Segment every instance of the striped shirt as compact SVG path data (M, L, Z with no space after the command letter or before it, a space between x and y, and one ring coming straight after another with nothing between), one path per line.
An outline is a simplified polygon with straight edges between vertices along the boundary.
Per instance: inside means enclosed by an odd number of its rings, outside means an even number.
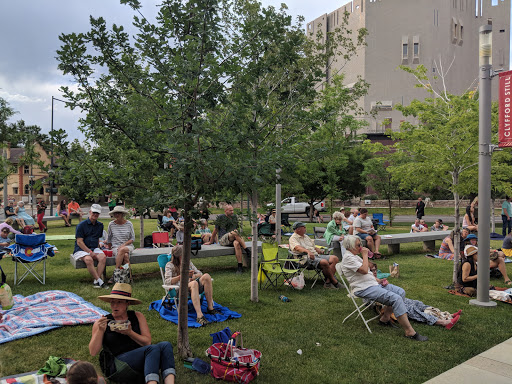
M108 226L107 235L107 243L111 243L113 248L117 248L125 243L130 240L134 241L135 239L133 224L129 221L123 224L116 224L115 221L111 221Z

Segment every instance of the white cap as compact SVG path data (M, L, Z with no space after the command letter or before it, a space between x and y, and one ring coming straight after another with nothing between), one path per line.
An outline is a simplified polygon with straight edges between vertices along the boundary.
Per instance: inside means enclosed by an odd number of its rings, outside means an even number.
M90 209L91 212L96 213L101 213L102 211L102 209L100 205L98 204L92 204L91 208Z

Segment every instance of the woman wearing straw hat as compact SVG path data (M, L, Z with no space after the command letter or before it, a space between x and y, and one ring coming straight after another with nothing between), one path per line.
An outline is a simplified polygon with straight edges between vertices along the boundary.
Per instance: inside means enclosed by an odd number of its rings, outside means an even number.
M112 313L97 320L93 325L92 336L89 345L90 355L95 356L102 348L110 352L106 356L110 354L129 365L133 370L144 375L146 383L158 383L160 370L165 384L174 383L176 373L172 345L166 341L151 345L151 334L146 319L142 313L128 310L129 305L141 304L141 301L132 297L132 288L129 284L115 283L110 295L99 296L98 298L110 303ZM116 371L111 360L105 366L114 370L104 373L109 376Z
M108 213L115 219L109 223L107 231L107 248L112 249L113 255L116 259L116 269L120 269L122 265L129 264L130 256L134 249L133 243L135 239L133 224L126 219L130 214L129 210L128 210L122 206L116 206ZM113 277L109 280L109 284L114 284Z

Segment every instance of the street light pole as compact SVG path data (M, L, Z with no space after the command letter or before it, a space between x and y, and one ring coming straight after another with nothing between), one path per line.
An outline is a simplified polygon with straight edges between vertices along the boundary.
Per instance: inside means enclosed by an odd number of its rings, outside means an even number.
M56 98L52 96L51 119L51 158L49 175L50 181L50 216L53 216L53 207L54 175L54 139L53 135L54 131L54 100L66 103L66 101Z
M490 229L491 165L492 146L491 139L491 95L493 70L492 69L492 24L481 26L479 32L479 145L479 181L478 185L479 201L479 234L477 285L477 299L470 300L470 304L485 307L496 307L496 302L490 301L489 297L490 241Z

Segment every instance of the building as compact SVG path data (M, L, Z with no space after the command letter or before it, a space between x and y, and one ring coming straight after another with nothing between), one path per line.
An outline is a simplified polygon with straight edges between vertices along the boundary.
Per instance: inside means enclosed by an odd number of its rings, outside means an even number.
M397 67L401 65L415 66L422 64L428 69L429 77L438 76L432 85L436 90L441 88L440 74L444 72L447 91L456 95L478 87L478 31L481 26L493 22L493 68L509 70L511 0L353 0L330 13L322 15L306 25L307 34L315 34L320 30L324 33L333 30L341 24L344 11L349 13L349 28L353 30L364 28L368 29L367 46L361 48L357 56L345 65L342 70L345 75L345 83L348 87L357 80L357 76L362 76L370 85L369 93L360 101L367 114L368 127L364 133L380 135L388 128L398 131L400 123L404 118L399 111L393 110L397 103L407 105L414 99L422 100L430 95L423 89L415 88L415 78ZM326 81L341 70L343 62L334 60L326 66ZM497 99L498 83L497 78L493 83L493 99ZM376 113L375 118L369 115L373 109Z
M9 200L20 201L27 203L31 203L39 194L48 204L50 200L50 182L48 172L36 165L28 165L22 164L21 160L25 152L25 148L14 148L6 147L6 156L9 161L15 168L16 172L9 175L7 179L7 192ZM49 167L50 161L50 157L39 143L35 143L35 150L40 156L39 160L42 161L45 167ZM54 192L54 203L58 202L59 196Z

